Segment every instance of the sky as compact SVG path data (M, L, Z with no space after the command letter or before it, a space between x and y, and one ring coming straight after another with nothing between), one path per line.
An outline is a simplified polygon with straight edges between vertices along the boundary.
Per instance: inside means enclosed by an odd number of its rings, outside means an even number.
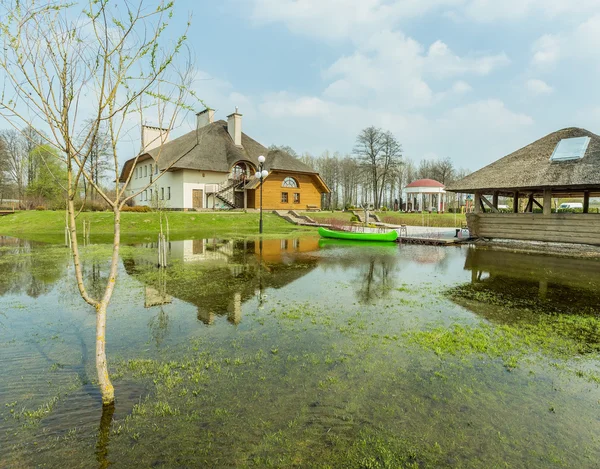
M197 77L193 86L200 97L223 119L237 107L243 115L243 131L263 144L289 145L299 153L319 154L324 151L351 153L359 130L371 125L392 131L403 145L405 156L415 160L450 157L457 167L475 170L555 130L576 125L600 134L600 0L341 0L177 0L176 15L193 14L189 42L194 52ZM181 130L194 126L191 115Z

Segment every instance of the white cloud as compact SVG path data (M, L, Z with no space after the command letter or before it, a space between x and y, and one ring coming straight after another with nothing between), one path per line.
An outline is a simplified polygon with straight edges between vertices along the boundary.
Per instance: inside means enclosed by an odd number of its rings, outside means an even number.
M439 101L442 97L442 93L435 93L430 86L430 81L471 74L478 75L486 75L509 62L505 54L483 55L468 57L457 56L443 41L436 41L426 50L420 43L398 31L383 30L366 39L353 54L342 57L332 64L324 73L324 78L332 80L323 94L330 99L356 100L367 99L382 105L410 109L429 106ZM455 91L462 92L468 91L466 83L462 82Z
M545 68L550 67L556 64L560 58L561 52L561 39L557 36L548 34L542 36L533 43L532 50L533 54L532 63L536 66Z
M487 75L496 68L507 65L510 61L505 53L493 55L484 55L473 57L460 57L454 54L446 44L439 40L432 44L429 48L427 56L427 66L432 73L436 73L442 76L454 76L469 73L473 73L479 75Z
M532 64L538 68L551 68L557 64L560 60L567 59L575 59L579 60L596 59L600 56L600 49L597 44L600 44L600 14L599 14L586 19L571 30L552 35L548 34L542 36L535 41L532 47L533 56L532 59Z
M256 21L265 23L278 22L284 23L291 31L309 36L330 39L346 39L392 27L401 19L417 17L438 7L461 4L464 0L405 0L399 1L377 0L253 0L252 18Z
M509 110L501 100L493 99L476 101L440 113L439 117L429 117L423 114L400 111L389 111L352 104L341 104L312 96L294 96L288 93L268 94L259 108L264 143L268 144L272 141L283 141L300 151L320 152L327 148L349 153L359 131L366 126L375 125L392 131L403 144L406 154L417 160L429 153L452 156L458 166L476 169L516 149L515 139L520 144L534 138L530 133L534 122L531 116Z
M434 98L433 92L422 76L424 64L423 48L419 43L399 32L385 30L371 36L351 55L342 57L332 64L324 73L324 78L333 80L323 94L329 98L357 101L366 98L382 104L386 103L406 109L430 105Z
M500 132L511 131L523 126L530 126L534 121L530 116L520 113L516 113L506 108L505 104L501 100L495 99L487 99L454 108L438 119L438 124L447 129L462 129L462 131L472 133L473 126L478 127L483 127Z
M600 56L600 51L599 47L600 43L600 14L599 14L588 19L579 25L573 32L572 36L565 41L572 51L572 54L581 58L596 57Z
M253 102L251 98L235 90L233 84L225 80L213 76L206 71L198 70L197 69L192 87L197 96L201 97L206 106L216 109L215 119L223 119L238 107L240 112L245 115L252 115L256 112ZM193 119L187 118L179 132L184 133L193 129L196 124Z
M578 16L594 14L600 7L600 0L424 0L279 0L252 0L252 10L251 17L256 21L262 23L282 22L293 32L315 37L339 40L374 32L381 29L391 28L407 20L422 16L433 11L441 11L444 16L459 21L466 19L479 22L510 21L522 20L526 18L545 19L553 19L565 16Z
M528 79L525 85L527 89L531 94L535 96L539 95L550 94L554 92L553 86L552 87L542 80L538 79Z
M460 80L454 83L452 87L452 91L457 94L464 94L469 92L472 91L472 87L467 82Z
M259 110L265 114L272 118L291 117L309 118L328 115L331 111L332 104L315 97L306 96L302 97L295 97L286 92L282 92L267 95L264 102L259 105Z
M550 19L567 15L580 15L593 13L597 11L600 6L600 0L505 0L501 1L495 0L472 0L463 2L463 7L459 10L465 16L473 20L481 22L489 22L503 20L510 20L508 21L520 20L531 17Z

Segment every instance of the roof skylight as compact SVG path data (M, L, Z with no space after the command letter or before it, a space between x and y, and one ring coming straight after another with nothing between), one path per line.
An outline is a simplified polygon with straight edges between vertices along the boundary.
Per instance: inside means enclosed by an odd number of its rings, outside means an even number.
M562 139L556 146L550 158L551 161L563 161L580 159L584 156L590 141L590 137L578 137L574 138Z

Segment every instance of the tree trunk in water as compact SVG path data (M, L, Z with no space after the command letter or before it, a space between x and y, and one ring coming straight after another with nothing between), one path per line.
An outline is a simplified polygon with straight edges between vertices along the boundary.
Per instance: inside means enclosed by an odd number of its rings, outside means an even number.
M102 399L104 406L114 402L114 388L109 377L105 348L106 344L106 318L107 308L115 288L117 275L120 244L120 210L117 204L114 209L114 228L113 251L111 261L111 266L108 281L104 295L97 308L96 335L96 364L99 383L102 395Z
M96 365L99 384L102 396L102 401L104 405L111 405L114 401L114 388L109 377L107 362L105 350L106 340L106 320L107 304L103 302L97 307L96 318Z

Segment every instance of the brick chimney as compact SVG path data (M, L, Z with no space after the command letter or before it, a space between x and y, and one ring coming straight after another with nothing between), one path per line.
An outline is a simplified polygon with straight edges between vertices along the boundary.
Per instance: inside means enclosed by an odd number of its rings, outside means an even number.
M228 120L227 125L228 132L234 142L235 146L242 146L241 140L242 130L242 114L238 113L238 109L237 106L234 113L228 116Z
M142 125L142 133L141 137L142 149L142 154L148 151L158 147L165 143L169 140L169 129L165 129L146 125Z
M214 110L210 108L206 108L206 109L196 114L197 118L197 129L199 129L213 123L214 121Z

